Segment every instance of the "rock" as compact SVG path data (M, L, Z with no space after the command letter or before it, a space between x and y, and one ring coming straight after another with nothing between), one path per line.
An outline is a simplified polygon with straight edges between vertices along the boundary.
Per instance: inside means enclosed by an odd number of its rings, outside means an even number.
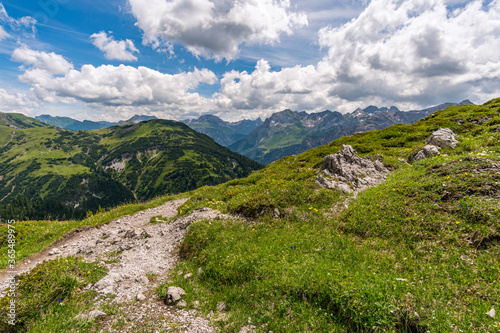
M219 302L217 306L217 309L219 312L224 311L226 310L227 306L228 305L224 302Z
M149 280L147 276L146 275L142 275L136 280L139 282L145 285L148 285L150 281Z
M149 238L153 237L145 230L143 230L140 235L141 240L142 239Z
M51 256L55 255L60 254L61 251L57 248L54 248L50 251L49 251L48 255Z
M495 131L498 132L500 132L500 126L498 127L497 127Z
M88 315L88 319L92 321L99 317L105 316L108 315L104 312L99 310L92 310L94 311L90 311Z
M247 325L249 326L245 326L241 327L238 333L251 333L255 332L256 326L252 325Z
M183 308L187 307L187 305L186 301L181 299L177 304L177 307Z
M495 318L496 314L496 312L494 308L492 308L488 313L487 311L486 315L492 318Z
M124 234L123 238L134 239L139 239L141 236L141 234L138 229L134 228L129 228L131 229L126 230Z
M440 148L436 146L432 145L425 145L412 159L413 162L427 158L428 158L439 155L440 153Z
M186 274L184 275L184 279L187 281L189 278L193 276L193 274L191 273Z
M197 275L200 276L203 274L203 271L201 267L199 267L197 271Z
M138 294L137 294L136 298L138 299L136 300L142 301L146 300L146 296L144 294L140 293Z
M165 301L166 304L173 304L182 299L182 296L186 294L186 292L181 288L173 286L169 287L168 287L166 296Z
M113 245L118 243L123 239L120 237L114 237L110 239L109 242L109 243Z
M436 146L443 148L455 148L458 142L455 137L454 133L451 129L447 128L440 128L440 129L432 133L428 140L427 139L427 144L435 145Z
M194 301L193 303L193 307L196 309L198 309L198 308L200 304L200 302L198 301Z
M350 193L364 190L369 186L373 186L384 182L386 176L389 172L380 161L372 161L369 159L359 157L354 149L348 145L343 145L341 149L338 153L326 156L323 160L320 171L322 175L318 176L316 180L317 184L323 187L330 188L336 188L344 192Z

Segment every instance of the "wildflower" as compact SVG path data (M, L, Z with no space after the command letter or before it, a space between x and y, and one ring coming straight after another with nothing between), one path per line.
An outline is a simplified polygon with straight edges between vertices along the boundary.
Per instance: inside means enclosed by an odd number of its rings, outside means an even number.
M252 230L253 231L255 231L254 227Z
M456 224L460 224L460 222L458 221L456 221Z

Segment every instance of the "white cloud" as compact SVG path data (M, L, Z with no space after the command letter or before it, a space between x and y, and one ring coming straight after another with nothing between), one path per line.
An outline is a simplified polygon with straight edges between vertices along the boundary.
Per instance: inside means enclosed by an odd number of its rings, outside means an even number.
M21 92L10 92L4 89L0 88L0 112L16 112L23 113L28 115L32 114L37 107L39 107L39 103L28 95L27 93Z
M221 89L217 97L219 107L227 109L254 110L260 115L286 108L316 111L327 109L336 109L342 111L351 111L358 106L395 104L403 109L426 106L447 101L459 101L468 97L479 103L498 96L500 89L500 33L500 1L496 0L484 8L481 1L470 2L467 6L449 12L442 1L434 0L393 1L388 0L373 0L359 17L337 28L326 27L319 32L320 45L328 50L328 55L315 66L299 66L284 68L278 71L271 71L266 61L260 61L252 73L233 71L225 74L221 82Z
M9 16L2 3L0 3L0 41L2 38L2 31L4 32L3 37L7 37L8 35L6 31L12 31L29 30L35 33L36 27L35 29L36 20L32 17L28 16L19 18L20 19L15 19Z
M110 60L133 61L137 61L137 57L132 53L139 53L139 50L137 49L132 41L128 39L119 41L114 40L114 36L109 36L104 32L100 32L90 36L93 40L93 44L100 50L104 53L106 59Z
M330 94L348 101L376 97L398 101L431 102L460 96L488 98L487 94L481 93L478 85L485 81L500 89L500 53L493 51L500 48L500 1L493 1L485 9L480 1L471 2L465 7L449 12L442 0L417 0L400 2L388 0L374 0L358 18L338 28L325 28L320 31L320 44L329 49L328 57L323 60L323 66L331 67L333 76Z
M141 66L137 68L123 65L117 66L105 65L97 67L90 65L83 65L80 70L75 70L68 62L66 66L48 67L48 60L53 59L50 63L54 65L64 59L60 56L53 53L34 51L26 48L21 51L16 50L14 58L32 66L18 78L23 82L31 85L33 91L39 99L48 102L69 102L80 101L86 103L118 107L127 106L143 106L160 107L167 110L172 109L188 110L201 108L205 110L210 106L210 101L196 93L192 91L202 83L213 84L217 82L217 76L208 69L195 69L191 72L184 72L172 75L163 73ZM54 74L64 74L59 76Z
M73 65L66 60L60 55L56 54L53 52L49 53L37 51L30 49L28 46L24 45L14 50L11 57L13 61L20 62L26 66L30 66L31 68L44 71L48 73L57 75L64 74L68 73L72 68L73 70Z
M143 30L143 43L152 45L156 49L168 48L172 50L172 43L181 42L193 55L218 59L234 59L239 51L239 46L244 43L251 44L257 43L270 44L278 42L281 34L292 34L294 28L299 28L308 24L306 14L290 11L290 0L243 0L239 1L217 0L128 0L133 14L136 18L138 27Z
M0 26L0 41L8 37L10 37L10 35L4 30L2 26Z

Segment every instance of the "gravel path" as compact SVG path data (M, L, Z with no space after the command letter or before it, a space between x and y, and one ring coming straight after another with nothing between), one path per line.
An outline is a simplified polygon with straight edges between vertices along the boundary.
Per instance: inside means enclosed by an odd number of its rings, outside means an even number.
M117 295L114 301L120 304L120 315L124 318L114 318L103 322L105 331L114 332L113 326L118 320L127 321L126 329L121 332L134 332L139 329L154 332L174 331L179 332L216 332L207 320L196 315L196 310L187 311L164 305L155 292L158 286L168 278L168 273L175 264L177 257L175 251L177 246L186 234L186 227L194 220L223 217L219 212L209 209L198 210L186 217L179 218L169 223L149 224L150 220L153 216L174 217L177 213L177 208L188 199L180 199L168 202L158 207L139 212L133 215L120 218L100 227L92 228L79 232L75 232L57 245L33 256L17 269L19 273L28 271L42 261L72 255L80 256L89 261L109 262L104 264L109 270L108 275L92 286L86 287L98 291L100 295ZM7 287L6 276L0 275L0 283L2 294Z

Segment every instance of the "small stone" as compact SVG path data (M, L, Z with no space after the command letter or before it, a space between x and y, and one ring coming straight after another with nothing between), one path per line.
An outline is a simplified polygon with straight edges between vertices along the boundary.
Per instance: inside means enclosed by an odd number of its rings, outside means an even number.
M226 310L227 306L228 305L224 302L219 302L217 306L217 310L220 312Z
M47 254L50 256L56 255L60 253L60 250L58 248L54 248Z
M165 300L166 304L172 304L182 299L182 296L186 294L186 292L181 288L173 286L169 287L168 286L167 293Z
M187 305L186 301L181 299L177 304L178 307L183 308L187 307Z
M142 301L146 300L146 296L144 294L140 293L136 296L137 300Z
M108 315L104 312L99 310L92 310L94 311L90 311L88 315L88 319L92 321L99 317Z
M401 278L395 278L396 281L407 281L407 279Z
M245 326L241 327L241 328L238 333L251 333L255 332L256 327L253 325L247 325L249 326Z
M496 312L494 308L493 308L488 312L485 314L492 318L495 318L496 314Z
M139 282L145 285L149 284L150 281L149 280L147 276L145 275L141 275L138 280L138 282Z
M187 281L189 278L193 276L193 274L191 273L186 274L184 275L184 279Z
M147 238L151 238L152 236L145 230L143 230L140 235L141 240L142 239Z
M199 267L197 271L197 275L200 276L203 274L203 271L201 267Z
M200 302L198 301L194 301L193 303L193 307L196 309L198 309L200 304Z

